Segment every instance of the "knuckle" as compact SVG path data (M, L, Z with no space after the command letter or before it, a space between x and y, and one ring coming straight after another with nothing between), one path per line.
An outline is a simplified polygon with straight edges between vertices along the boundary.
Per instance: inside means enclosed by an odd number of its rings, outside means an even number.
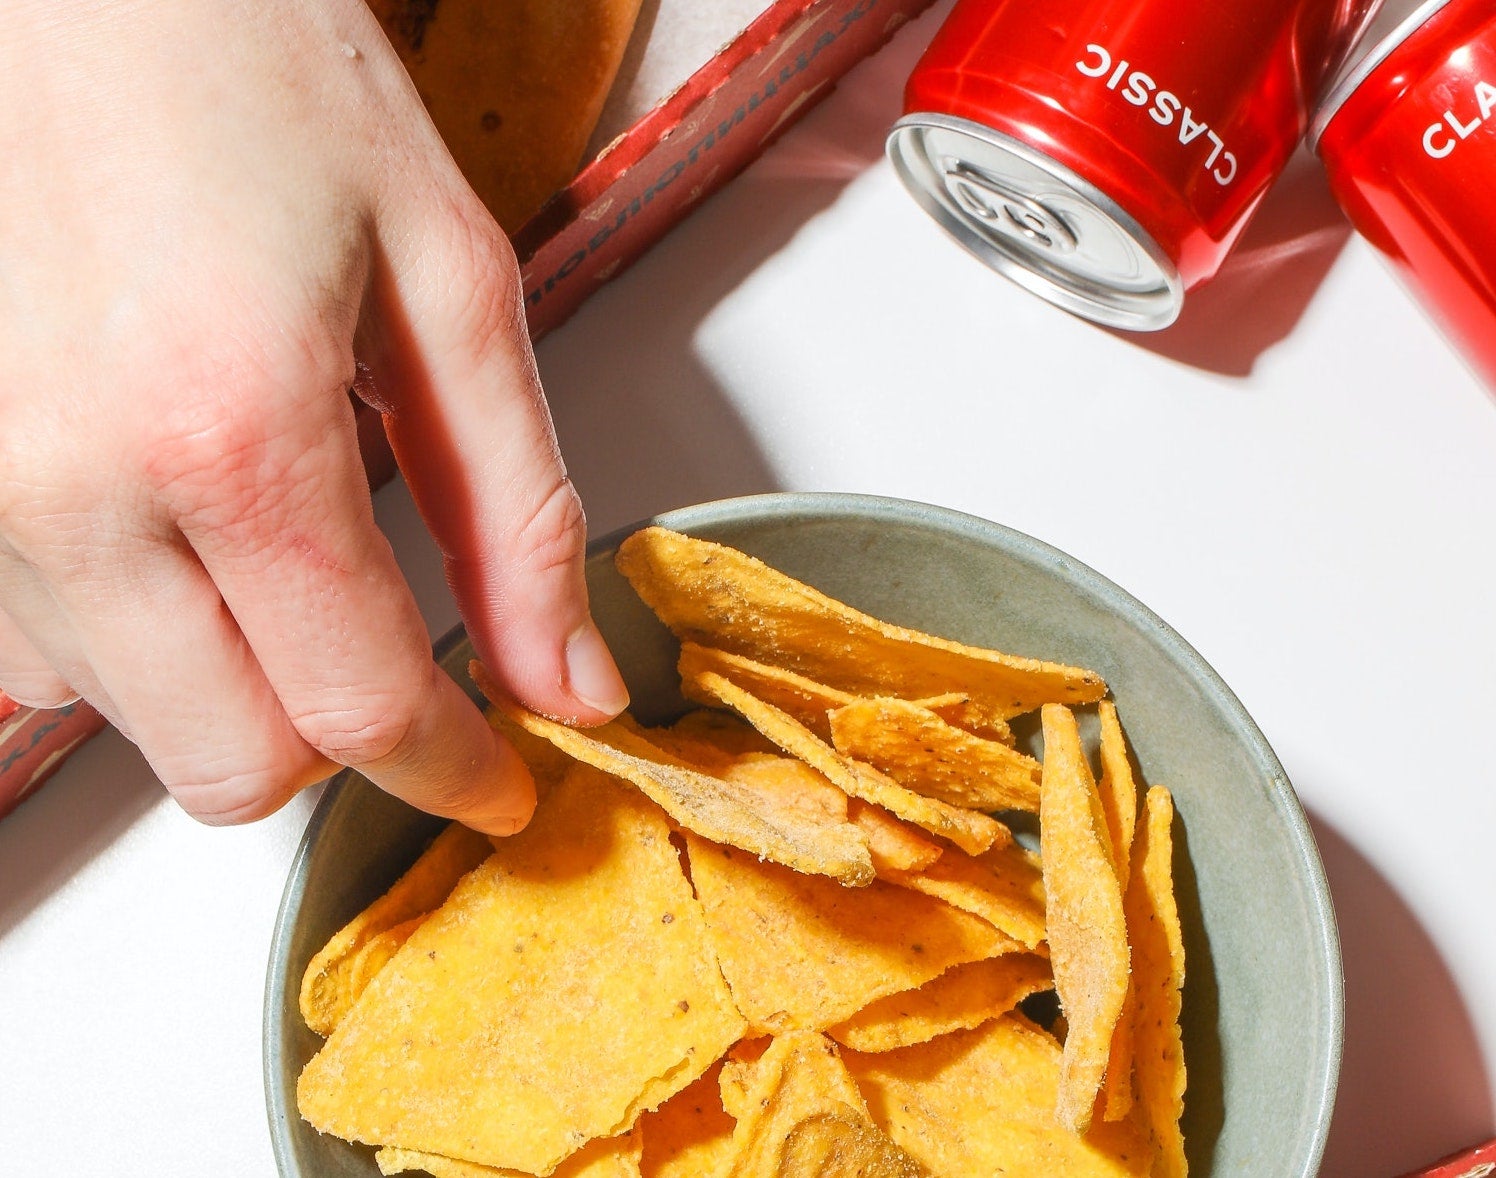
M445 309L459 329L455 338L465 340L479 355L499 349L513 349L516 340L528 339L523 292L516 258L507 237L490 220L464 216L450 217L454 232L462 234L453 251L457 259L446 287L455 304Z
M71 540L92 526L91 506L96 505L101 489L98 485L101 472L80 468L73 448L55 443L48 430L21 429L0 431L0 470L5 471L0 483L0 528L5 538L7 555L58 539Z
M292 715L292 722L302 739L327 758L340 764L355 766L375 764L399 755L416 725L414 705L399 698L381 699L312 709Z
M253 531L256 521L280 519L316 481L317 443L335 423L325 410L319 413L300 400L273 395L246 395L225 384L179 400L160 423L143 456L147 483L169 504L184 527L242 527Z
M562 475L522 520L514 535L513 559L522 575L537 577L555 570L570 568L584 557L586 544L586 524L585 513L579 496L570 480Z
M205 825L214 826L242 825L267 817L284 805L294 791L287 788L283 774L267 767L215 771L209 766L181 766L174 773L157 770L165 786L184 812Z
M25 707L45 710L60 708L78 700L79 696L64 680L49 670L22 670L0 674L0 689L15 702Z

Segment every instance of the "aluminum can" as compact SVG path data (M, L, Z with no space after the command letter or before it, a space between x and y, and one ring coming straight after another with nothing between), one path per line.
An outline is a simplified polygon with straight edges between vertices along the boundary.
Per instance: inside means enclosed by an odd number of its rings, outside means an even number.
M973 254L1038 295L1097 323L1136 331L1164 328L1177 317L1186 291L1213 276L1303 137L1317 95L1373 0L959 0L918 63L906 86L904 112L887 141L893 166L918 202Z
M1326 167L1332 191L1354 226L1389 260L1488 385L1496 389L1496 4L1491 0L1388 0L1329 90L1311 125L1311 140Z

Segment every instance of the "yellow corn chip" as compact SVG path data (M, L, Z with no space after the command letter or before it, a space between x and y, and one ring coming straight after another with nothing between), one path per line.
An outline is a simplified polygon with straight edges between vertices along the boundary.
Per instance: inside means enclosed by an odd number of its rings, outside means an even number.
M845 755L873 765L910 790L959 806L983 810L1038 811L1040 768L1038 761L1000 742L981 738L949 724L933 711L907 701L881 698L860 700L830 713L833 746Z
M796 719L823 740L831 741L828 712L859 702L863 697L834 688L782 667L758 662L743 656L685 641L677 664L682 680L689 681L704 672L713 672ZM984 714L967 694L956 692L909 701L968 733L1011 745L1014 738L1006 720Z
M1156 786L1148 790L1144 800L1144 818L1135 847L1134 866L1126 898L1127 922L1133 945L1136 1009L1133 1021L1133 1069L1137 1102L1159 1152L1153 1178L1181 1178L1188 1171L1180 1128L1186 1079L1180 1024L1184 975L1184 947L1173 887L1172 797L1166 789Z
M773 1041L771 1037L764 1036L742 1040L731 1049L723 1061L719 1079L719 1094L725 1111L736 1120L741 1120L749 1114L749 1091L758 1061Z
M614 1136L704 1072L745 1030L712 955L701 910L684 875L665 817L648 801L602 774L579 765L541 804L528 828L505 841L408 940L303 1071L297 1090L301 1114L317 1128L344 1138L544 1175L591 1138Z
M470 671L498 709L527 731L543 736L578 760L633 783L684 828L805 872L830 875L853 886L865 885L874 875L864 836L846 821L824 821L800 809L774 804L775 799L743 783L685 768L633 731L617 722L582 731L531 713L490 690L491 680L477 664Z
M958 1031L900 1050L872 1054L844 1051L842 1058L865 1097L872 1117L904 1150L942 1178L973 1175L1001 1175L1005 1178L1123 1178L1148 1174L1152 1151L1142 1134L1128 1122L1099 1124L1086 1135L1075 1135L1056 1121L1055 1110L1061 1054L1055 1039L1017 1014L1008 1014L968 1031Z
M910 701L933 712L951 725L978 736L1012 746L1016 743L1013 733L1006 720L987 715L965 693L949 693L941 695L921 698Z
M1057 990L1067 1023L1057 1109L1060 1122L1078 1133L1087 1130L1107 1065L1112 1037L1120 1016L1128 988L1129 956L1121 892L1109 851L1109 841L1094 780L1083 749L1074 715L1060 704L1043 708L1044 760L1040 838L1049 946Z
M1138 787L1134 777L1123 731L1120 724L1115 705L1111 700L1102 700L1097 708L1100 725L1099 753L1101 768L1098 793L1119 885L1125 890L1129 877L1129 858L1139 807Z
M641 1136L637 1127L628 1134L618 1137L590 1141L553 1171L550 1178L641 1178ZM376 1152L375 1159L382 1174L388 1175L410 1171L423 1171L437 1178L531 1178L526 1172L492 1167L431 1154L385 1146Z
M935 900L878 881L863 889L849 890L826 878L798 873L687 833L690 876L706 913L711 942L735 1002L754 1028L775 1033L791 1029L823 1029L846 1019L880 997L922 985L951 966L1005 952L1012 942L984 921Z
M541 737L528 732L496 709L490 708L485 712L490 725L511 744L529 769L536 786L537 798L542 797L562 779L574 764L574 759Z
M1107 1121L1120 1121L1131 1113L1134 1102L1133 1069L1132 1063L1133 1045L1133 1027L1136 1009L1136 998L1132 978L1129 977L1128 988L1109 1047L1105 1073L1094 1112Z
M1029 951L1039 948L1046 936L1044 887L1041 872L1032 854L1015 843L975 856L948 849L936 862L918 872L879 871L879 877L899 886L938 898L955 907L979 916Z
M880 876L893 871L926 871L942 854L945 848L918 833L916 828L894 817L885 810L858 799L850 799L848 817L865 834L875 870Z
M715 708L696 708L666 727L639 729L654 745L677 756L687 765L713 773L718 764L730 764L739 757L754 753L780 754L780 750L739 717Z
M792 1031L774 1040L751 1070L745 1103L746 1109L733 1134L733 1155L721 1178L926 1178L926 1171L898 1147L870 1120L863 1098L841 1062L835 1045L823 1036L810 1031Z
M682 681L688 684L706 673L719 675L748 693L772 705L796 720L825 741L831 740L828 712L855 702L858 696L829 687L782 667L761 663L738 654L683 641L677 666Z
M1011 1010L1027 996L1052 987L1053 982L1048 961L1037 955L1017 952L956 966L916 990L887 996L826 1031L836 1042L860 1052L881 1052L907 1047L956 1030L970 1029Z
M850 821L850 801L846 794L815 770L797 759L779 754L741 754L720 773L725 779L748 787L768 798L775 809L798 810L823 821L840 823ZM867 826L854 824L867 838Z
M1011 840L1009 828L988 815L929 798L908 790L876 769L844 757L787 714L758 699L714 672L703 672L682 687L686 694L703 702L716 703L731 708L786 751L814 768L847 794L882 807L925 830L943 836L972 854Z
M1046 702L1088 703L1105 695L1105 684L1094 672L969 646L878 621L730 547L651 527L632 534L620 547L615 562L639 595L679 638L789 669L829 686L863 696L889 695L907 699L962 691L985 714L1001 719L1029 711Z
M1099 752L1101 768L1098 793L1119 884L1125 894L1129 877L1129 860L1138 811L1138 792L1124 735L1114 702L1104 699L1097 705L1100 728ZM1129 1114L1133 1099L1131 1054L1132 1050L1132 1015L1136 999L1130 978L1127 997L1110 1045L1109 1056L1098 1109L1105 1120L1119 1120Z
M718 1173L731 1155L731 1140L736 1120L724 1110L719 1090L720 1062L690 1085L673 1096L657 1109L642 1116L637 1129L644 1141L639 1170L642 1178L697 1178Z
M306 966L299 994L300 1012L309 1029L327 1036L351 1007L371 979L425 915L441 905L461 877L479 865L494 849L486 836L456 823L449 824L409 869L386 892L334 935Z

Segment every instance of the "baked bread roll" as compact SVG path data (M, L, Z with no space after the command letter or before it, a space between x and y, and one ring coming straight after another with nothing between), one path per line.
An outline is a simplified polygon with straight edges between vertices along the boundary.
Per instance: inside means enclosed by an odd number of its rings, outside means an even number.
M575 175L622 59L640 7L640 0L370 0L370 5L407 68L433 120L467 179L504 229L512 234Z

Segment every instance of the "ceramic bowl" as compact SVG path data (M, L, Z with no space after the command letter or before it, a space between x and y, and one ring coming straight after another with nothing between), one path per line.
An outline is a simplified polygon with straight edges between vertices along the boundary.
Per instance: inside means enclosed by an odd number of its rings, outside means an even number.
M925 505L862 496L775 494L689 507L650 522L731 544L879 618L974 644L1095 669L1111 687L1145 782L1167 784L1174 793L1181 833L1176 871L1187 958L1183 1022L1189 1077L1185 1129L1192 1174L1295 1178L1315 1174L1327 1133L1340 1061L1343 1003L1338 944L1325 876L1303 811L1276 756L1230 689L1184 640L1129 594L1056 549L996 524ZM295 1001L306 962L331 934L380 893L409 865L440 823L386 796L350 772L330 784L311 821L288 880L271 952L264 1018L265 1081L272 1134L281 1178L366 1178L377 1173L370 1150L317 1134L295 1111L295 1078L321 1041L301 1024ZM612 552L630 528L593 545L587 570L594 613L627 677L637 716L646 723L670 719L685 707L675 688L675 642L613 568ZM472 692L464 671L471 649L457 633L437 648L442 665Z

